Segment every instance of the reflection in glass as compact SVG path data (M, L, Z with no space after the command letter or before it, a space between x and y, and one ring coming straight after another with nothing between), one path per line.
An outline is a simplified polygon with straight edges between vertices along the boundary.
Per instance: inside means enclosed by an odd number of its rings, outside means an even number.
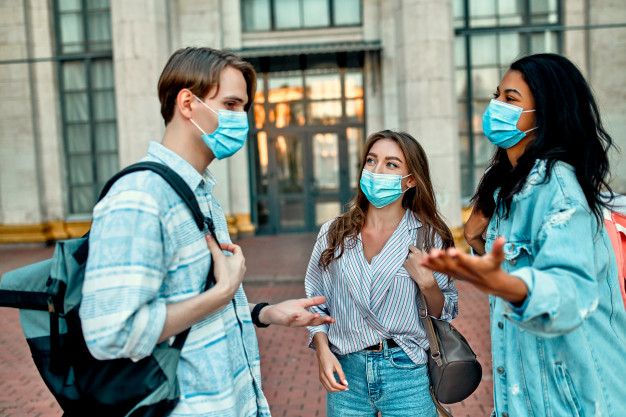
M304 24L303 27L319 27L330 26L330 17L329 13L328 0L302 0Z
M336 69L331 73L326 72L320 73L315 73L307 70L306 79L306 96L311 100L341 98L341 87L340 76Z
M244 30L249 31L262 31L271 30L271 25L269 0L244 0L242 5L243 15L243 22Z
M274 0L274 9L275 25L276 29L295 29L301 27L300 20L301 11L300 8L300 1L286 0Z
M277 137L275 146L277 158L277 172L279 191L281 193L301 193L303 190L303 185L302 148L300 137L293 135L282 135Z
M268 95L268 102L273 103L284 102L298 100L302 100L303 94L302 77L300 73L290 73L294 75L288 75L276 76L271 73L268 82L268 86L269 90Z
M302 102L292 102L288 103L279 103L270 109L270 121L275 122L276 128L281 128L289 126L297 126L295 125L303 126L305 123L304 106Z
M86 123L81 124L72 124L66 126L67 140L67 152L71 153L84 152L91 152L91 145L89 129L89 125Z
M314 125L334 125L340 122L341 118L341 101L337 100L332 101L312 102L308 103L308 110L307 114L308 118L308 123Z
M558 23L557 6L557 0L531 0L530 3L531 19L531 23L536 24Z
M485 35L481 36L471 36L471 61L473 66L496 65L498 62L497 58L496 35Z
M110 120L114 120L116 115L115 96L113 91L105 91L103 92L97 92L93 93L93 99L94 119L95 121Z
M115 122L110 122L106 123L97 123L95 126L95 143L96 151L101 152L105 151L112 152L117 152L117 145L116 126Z
M89 42L105 42L110 49L111 35L110 13L106 10L105 12L93 13L88 14L88 38Z
M91 65L91 80L93 88L114 88L114 83L113 66L111 61L107 60L108 61L93 61ZM63 65L65 71L65 66L70 63L67 63Z
M558 50L557 41L557 33L548 31L542 33L535 33L531 34L531 49L533 53L551 52L555 52Z
M60 28L61 42L64 46L63 51L65 53L81 51L83 50L82 43L84 42L84 38L82 18L81 14L71 13L73 14L64 14L60 16Z
M256 129L263 129L265 124L266 114L264 106L261 104L255 104L254 106L253 104L253 109L254 121Z
M63 86L65 91L76 90L85 90L87 86L86 81L85 71L85 67L83 62L67 62L62 65L63 81Z
M333 133L325 133L327 134L318 133L313 136L313 163L315 183L316 190L321 192L330 191L339 191L339 169L338 146L338 135Z
M500 65L504 67L508 67L514 60L520 56L521 48L521 35L517 33L504 33L499 35L499 50L500 54L499 61Z
M97 181L102 184L103 184L110 178L118 171L118 160L117 153L107 153L103 154L96 154L97 177Z
M361 0L335 0L333 3L334 24L338 26L347 25L359 25L361 22Z
M69 159L69 171L71 182L74 184L90 184L93 180L93 175L90 155L76 155Z
M282 228L289 228L304 227L305 223L304 206L304 201L300 198L298 199L281 199L280 204L280 223Z
M86 186L71 186L71 205L72 213L88 213L92 211L94 202L94 195L93 188L90 184Z
M364 137L362 128L350 127L346 129L346 135L348 146L348 169L350 188L353 189L357 187L360 176L359 169L360 169L361 157L364 145Z
M362 72L349 72L345 74L345 98L363 98L363 76Z
M316 226L318 227L322 225L328 221L340 215L341 213L341 206L339 202L317 202L315 208L315 214Z
M257 165L257 192L262 195L267 194L268 190L268 152L267 133L263 131L257 133L257 143L259 162Z
M497 67L472 69L471 76L472 74L472 93L473 97L483 99L492 99L500 80L500 69Z
M346 118L350 121L354 121L363 122L364 118L363 119L364 113L364 104L362 99L356 99L354 100L346 100Z
M257 201L257 217L258 225L260 229L268 228L270 225L270 211L268 205L268 201L264 199Z
M495 26L496 24L496 0L482 0L478 1L469 1L470 22L470 26L474 27Z
M83 121L88 121L88 98L86 93L66 93L65 95L66 117L66 121L70 122Z
M62 12L75 11L79 11L79 13L82 9L82 1L80 0L64 0L58 2L58 6L60 11Z

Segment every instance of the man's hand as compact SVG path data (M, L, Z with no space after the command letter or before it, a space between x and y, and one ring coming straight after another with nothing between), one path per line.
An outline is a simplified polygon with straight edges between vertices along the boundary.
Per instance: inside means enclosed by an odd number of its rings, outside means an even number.
M311 313L307 308L322 304L326 302L326 298L322 296L316 296L318 297L287 300L277 304L264 307L259 314L259 321L266 324L277 324L291 327L310 326L318 326L316 325L335 323L334 319L328 316L322 316L318 313Z
M231 296L228 298L231 299L237 291L242 282L246 271L245 260L241 247L234 244L223 243L218 246L216 242L210 234L205 236L207 244L212 256L212 262L214 262L215 287L219 288ZM222 249L232 253L231 257L223 254Z

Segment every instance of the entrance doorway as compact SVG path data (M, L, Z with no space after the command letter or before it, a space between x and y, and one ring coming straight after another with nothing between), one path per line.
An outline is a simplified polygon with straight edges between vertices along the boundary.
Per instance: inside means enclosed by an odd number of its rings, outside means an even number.
M331 67L290 71L261 73L255 98L250 143L252 191L252 216L259 234L272 234L288 232L315 232L325 222L345 211L356 191L359 163L365 135L363 117L364 104L362 68L339 68L336 64Z

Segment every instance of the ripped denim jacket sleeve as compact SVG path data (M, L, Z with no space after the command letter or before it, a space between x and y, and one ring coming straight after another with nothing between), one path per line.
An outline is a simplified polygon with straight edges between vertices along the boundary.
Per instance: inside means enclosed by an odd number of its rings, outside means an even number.
M509 273L522 279L528 287L528 295L522 306L516 308L507 302L503 315L531 333L545 337L555 337L569 332L581 325L585 319L598 306L598 283L592 272L596 270L595 265L596 245L604 245L595 219L590 213L588 207L576 202L569 202L546 213L544 220L532 244L513 246L508 243L505 247L505 264L509 265Z

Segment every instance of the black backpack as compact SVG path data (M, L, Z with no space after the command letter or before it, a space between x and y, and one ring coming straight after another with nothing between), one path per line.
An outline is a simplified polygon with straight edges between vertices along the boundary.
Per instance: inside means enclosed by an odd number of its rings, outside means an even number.
M180 395L176 372L181 351L190 329L176 336L174 343L170 346L167 341L158 344L150 357L134 362L129 359L97 360L89 353L83 335L78 310L82 295L82 288L89 244L87 234L81 238L71 239L57 242L53 258L3 274L0 284L0 306L19 308L21 324L38 371L68 417L79 416L162 416L168 414L175 406ZM212 220L203 216L192 191L180 176L170 168L162 164L153 162L139 162L121 171L108 181L100 195L99 200L103 198L116 180L129 173L142 170L154 171L164 178L188 206L200 231L208 230L218 242ZM214 283L212 262L204 290Z

